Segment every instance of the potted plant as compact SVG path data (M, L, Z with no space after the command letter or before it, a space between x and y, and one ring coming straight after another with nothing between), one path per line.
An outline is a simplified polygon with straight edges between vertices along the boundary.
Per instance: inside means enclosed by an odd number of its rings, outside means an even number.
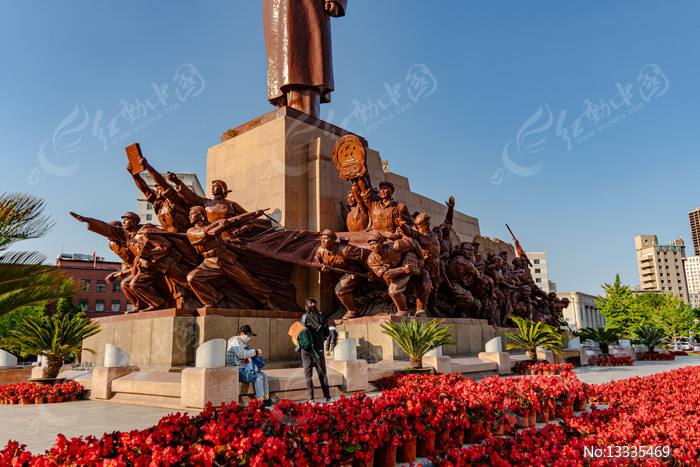
M511 315L511 319L515 322L519 329L519 334L509 334L508 337L516 342L514 343L508 343L507 349L521 348L526 350L530 359L534 362L537 358L536 351L537 347L542 347L557 354L562 354L563 340L558 330L554 327L541 322L534 322L524 318Z
M656 347L663 348L669 348L668 342L659 329L649 325L640 325L633 332L638 339L635 339L634 343L645 345L648 349L648 353L653 353Z
M444 325L442 320L439 321L434 319L425 324L415 320L401 320L399 324L395 322L391 321L382 324L383 333L393 338L399 346L409 357L409 364L411 368L422 368L422 358L426 353L443 345L449 345L457 343L452 338L450 332L452 326Z
M602 354L607 356L609 353L609 346L618 344L620 337L617 332L611 329L596 329L589 327L587 327L573 333L583 340L589 340L598 343Z
M35 355L47 356L47 366L43 374L43 379L52 379L56 378L66 358L73 354L80 352L83 340L100 332L100 325L89 320L82 315L67 315L57 314L52 316L40 315L29 316L22 322L17 323L16 328L10 331L10 336L4 339L1 344L5 348L19 352L22 356ZM94 354L94 350L85 348L85 350Z

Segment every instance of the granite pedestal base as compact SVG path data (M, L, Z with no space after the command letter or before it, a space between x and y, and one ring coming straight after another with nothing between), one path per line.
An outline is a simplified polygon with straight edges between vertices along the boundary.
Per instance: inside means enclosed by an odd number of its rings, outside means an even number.
M391 315L379 315L375 316L357 318L350 320L337 320L335 325L339 332L347 332L348 337L356 339L357 358L372 362L396 360L408 360L408 356L396 343L392 338L382 332L382 324L391 320L396 322L405 319ZM508 341L505 337L515 330L500 328L494 328L485 320L460 318L444 319L444 324L452 326L451 335L457 344L442 346L442 354L446 356L475 356L484 351L485 343L497 336L502 336L504 341ZM428 322L433 318L418 318L423 322Z
M281 311L213 309L168 309L150 312L120 315L93 319L102 325L101 333L84 340L83 347L95 350L96 356L83 350L82 363L99 367L104 365L105 344L113 344L128 353L130 365L138 366L143 371L179 371L188 366L194 366L196 348L207 341L218 338L228 339L238 333L239 326L249 324L257 336L252 337L249 344L252 348L261 348L267 363L298 361L298 355L294 351L294 346L287 334L289 327L300 317L300 313Z

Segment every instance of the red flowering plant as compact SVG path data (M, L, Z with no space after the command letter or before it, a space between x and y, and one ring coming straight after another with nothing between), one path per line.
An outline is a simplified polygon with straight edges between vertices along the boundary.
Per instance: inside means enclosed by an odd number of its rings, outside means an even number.
M675 360L675 356L673 353L663 354L655 352L644 352L641 356L637 356L637 361L671 361Z
M73 381L69 381L51 386L46 386L29 383L22 383L0 386L0 403L7 404L15 404L19 403L28 404L50 402L55 402L57 397L61 397L61 399L68 399L74 396L77 398L83 395L86 391L83 386Z
M333 448L332 452L339 452L339 456L336 456L336 461L352 457L367 461L371 459L371 453L388 439L389 429L386 425L379 422L372 399L364 394L360 393L349 397L342 397L334 403L317 406L319 409L327 412L333 424L331 442L337 443L339 450Z
M635 360L630 357L608 356L602 355L590 356L588 361L590 366L632 366Z

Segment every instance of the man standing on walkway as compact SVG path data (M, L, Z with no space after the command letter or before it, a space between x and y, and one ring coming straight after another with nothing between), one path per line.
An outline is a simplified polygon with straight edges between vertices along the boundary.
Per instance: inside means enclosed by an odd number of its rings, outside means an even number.
M315 366L326 402L331 400L324 353L324 343L330 332L327 318L317 310L316 300L312 298L308 298L305 305L306 313L302 318L302 323L305 325L311 336L312 344L311 348L303 349L300 350L308 394L310 403L314 398L314 387L312 379L313 375L313 368Z
M232 367L237 367L239 371L239 381L249 383L253 383L257 400L262 399L265 406L271 406L272 402L269 395L268 380L266 374L258 369L251 360L254 357L262 356L262 351L259 349L250 349L247 343L250 339L250 336L257 336L253 332L250 326L246 324L239 327L239 335L233 337L228 340L227 347L226 358L227 366Z

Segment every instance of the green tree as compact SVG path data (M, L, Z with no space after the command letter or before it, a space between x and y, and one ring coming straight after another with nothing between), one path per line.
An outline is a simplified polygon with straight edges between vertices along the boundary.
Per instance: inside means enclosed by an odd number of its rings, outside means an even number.
M384 334L388 335L394 339L399 346L403 350L408 354L411 368L422 368L422 359L425 354L431 350L443 345L452 345L456 343L452 338L450 332L451 326L443 326L443 321L439 321L434 319L424 325L416 318L411 320L401 320L400 324L390 321L381 324Z
M555 327L539 322L534 322L524 318L516 316L511 316L510 319L514 321L519 329L519 334L508 334L508 338L516 342L507 344L507 349L520 348L526 350L531 360L536 360L536 347L542 347L556 354L562 353L563 341L563 337Z
M53 224L48 217L42 215L44 204L43 200L30 195L18 193L5 193L0 195L0 316L26 306L42 305L53 300L75 293L72 280L68 278L56 267L42 264L46 257L36 252L12 252L6 251L9 246L18 241L40 237L50 230Z
M639 308L634 306L635 301L634 292L626 285L622 285L619 274L617 274L613 284L604 283L602 287L605 292L605 296L598 296L595 302L600 314L607 320L606 329L611 329L621 334L628 334L644 320Z
M618 344L620 338L617 332L612 329L599 329L597 330L593 328L587 327L573 333L583 340L588 340L596 342L599 345L602 355L609 355L609 346Z
M666 336L670 338L672 343L676 344L679 337L687 336L691 328L693 317L690 304L685 303L683 299L677 296L669 295L662 295L663 299L660 306L657 308L652 320L656 326L662 330Z
M45 314L43 307L24 307L1 316L0 317L0 341L5 338L10 336L10 331L16 328L17 324L25 320L30 316L41 316Z
M10 336L1 341L0 345L12 352L18 352L21 356L38 355L47 357L47 366L42 377L49 378L55 378L64 362L67 358L80 352L83 340L100 332L100 325L80 315L64 315L56 314L52 316L40 315L26 316L24 320L17 323L15 329L10 330ZM94 350L86 348L84 349L94 354Z

